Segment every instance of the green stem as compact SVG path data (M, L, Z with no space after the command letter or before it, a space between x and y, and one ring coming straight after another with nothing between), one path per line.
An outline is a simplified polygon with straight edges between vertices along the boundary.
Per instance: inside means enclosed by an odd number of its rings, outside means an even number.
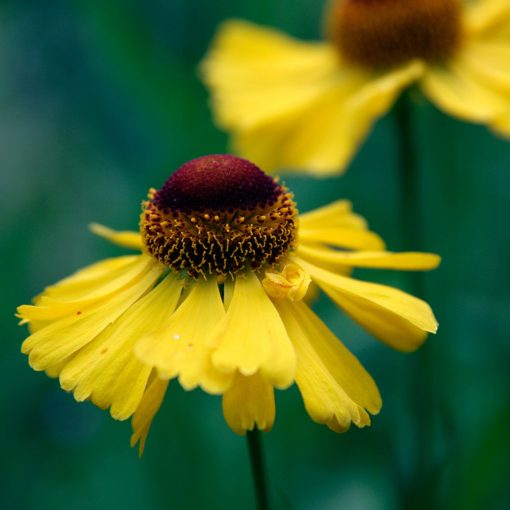
M401 208L402 230L404 249L416 251L422 250L422 197L414 135L413 107L411 98L407 91L400 99L396 108L396 120L399 142L399 161L401 188ZM417 286L414 291L422 290L420 281Z
M268 510L270 509L266 475L264 465L264 458L259 430L255 428L251 431L248 431L246 435L250 457L255 491L257 500L257 506L258 510Z
M427 486L430 481L431 471L432 425L434 408L429 371L429 350L425 344L410 362L412 368L410 404L412 408L414 425L414 461L411 475L402 473L402 508L411 508L431 500L433 489ZM401 188L401 204L402 238L405 250L419 251L423 249L423 234L422 230L423 220L423 196L415 140L412 98L407 91L401 98L396 107L396 125L399 142L399 160ZM409 274L409 283L411 287L411 293L425 299L425 292L422 274L416 272Z

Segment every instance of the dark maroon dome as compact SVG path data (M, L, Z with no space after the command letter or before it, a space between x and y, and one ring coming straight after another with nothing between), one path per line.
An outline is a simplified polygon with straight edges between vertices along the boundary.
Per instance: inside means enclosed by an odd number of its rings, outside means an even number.
M219 210L240 209L245 210L254 209L258 206L266 206L274 203L282 192L281 188L272 177L267 175L255 165L244 159L230 155L209 155L192 160L181 166L166 182L154 197L154 203L158 208L184 212L211 210Z

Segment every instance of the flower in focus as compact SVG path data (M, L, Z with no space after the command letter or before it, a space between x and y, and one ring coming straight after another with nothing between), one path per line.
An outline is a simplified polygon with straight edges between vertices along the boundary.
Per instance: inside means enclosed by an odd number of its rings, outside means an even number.
M149 427L162 402L170 380L176 379L186 391L199 387L209 393L222 395L224 416L231 429L241 434L256 427L268 431L275 420L274 388L285 389L296 381L311 419L339 432L348 429L351 423L361 427L370 424L369 414L379 413L381 401L377 387L368 373L304 301L312 280L346 313L387 345L403 351L414 351L438 325L427 303L391 287L351 278L353 268L428 270L438 266L439 256L421 253L393 253L386 251L382 239L368 230L366 222L352 211L349 202L343 200L300 216L287 188L246 160L228 155L204 156L181 166L158 191L152 189L142 208L139 232L117 232L95 224L92 231L123 247L137 249L140 253L100 261L49 287L30 304L18 307L18 315L32 333L21 346L33 368L59 378L62 389L73 392L76 401L89 400L121 421L132 416L132 443L143 449Z
M438 107L448 114L470 122L485 124L502 135L510 137L510 1L504 0L333 0L327 12L326 21L327 40L319 43L300 42L278 31L235 20L226 22L221 28L202 67L202 74L212 93L212 104L218 124L231 133L233 150L269 171L283 169L326 175L343 171L377 119L389 110L403 88L417 82L424 94Z

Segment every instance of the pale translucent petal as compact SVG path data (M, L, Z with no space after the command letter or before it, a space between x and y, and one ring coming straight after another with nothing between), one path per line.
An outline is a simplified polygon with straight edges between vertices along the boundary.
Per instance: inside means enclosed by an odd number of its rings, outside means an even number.
M274 423L275 417L275 408L274 391L272 385L258 374L246 377L240 374L236 374L231 386L225 393L222 400L224 418L231 429L238 434L242 435L256 427L261 430L267 431L271 429Z
M286 388L294 381L295 365L295 353L279 315L272 302L265 292L260 282L254 273L250 272L244 277L237 277L231 302L226 315L213 333L211 341L218 346L213 354L213 363L218 369L227 373L232 373L238 371L243 375L250 376L260 371L261 376L279 388Z
M352 422L360 427L371 424L367 411L373 414L378 413L381 407L381 400L379 392L373 380L358 361L308 307L303 302L293 303L279 299L276 304L296 350L297 358L296 380L308 412L314 421L325 424L334 431L341 432L347 430Z

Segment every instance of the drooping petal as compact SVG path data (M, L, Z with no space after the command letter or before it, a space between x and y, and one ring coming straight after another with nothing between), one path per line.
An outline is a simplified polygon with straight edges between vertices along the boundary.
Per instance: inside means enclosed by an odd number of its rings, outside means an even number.
M427 303L398 289L379 284L364 282L332 273L299 258L296 262L309 272L313 280L354 320L374 336L396 349L404 351L413 351L421 345L429 333L435 333L437 329L437 322L432 311Z
M263 377L277 387L282 388L288 387L294 381L295 365L295 353L283 324L275 307L266 293L256 275L252 272L248 272L245 278L241 277L236 278L234 290L230 305L224 318L213 333L211 340L217 347L213 354L213 363L218 369L227 373L233 373L238 371L245 376L251 376L258 372Z
M168 385L168 381L159 379L154 373L152 378L145 392L138 408L132 418L132 425L133 433L130 442L132 448L139 442L139 456L142 456L145 446L148 433L154 417L160 408L162 404Z
M85 346L119 317L154 285L162 273L162 269L157 265L152 264L144 268L126 285L117 291L106 295L105 299L86 304L82 309L71 313L38 330L24 341L22 348L22 352L29 355L29 363L36 370L44 370L58 364Z
M340 267L357 267L387 269L419 271L436 269L441 260L439 256L431 253L411 252L396 253L380 251L374 252L370 251L350 252L334 250L324 247L314 247L301 245L297 250L297 254L308 261L319 266L326 264L329 266L336 265Z
M103 225L96 223L91 223L89 226L90 230L95 234L106 239L114 244L127 248L137 250L141 250L143 246L141 236L139 232L129 231L117 231Z
M134 413L143 395L152 367L144 364L134 355L133 349L136 342L149 332L156 329L171 315L177 304L184 283L172 275L168 275L158 286L144 296L130 308L113 324L99 335L66 364L60 375L61 386L68 391L73 391L78 402L90 398L93 403L104 409L111 406L111 413L114 418L124 420Z
M198 280L193 286L189 294L171 317L158 329L140 339L135 348L136 355L145 363L158 369L160 377L165 378L179 377L179 381L184 388L189 390L199 385L206 391L213 393L221 393L229 386L233 375L220 372L212 365L211 356L213 345L206 342L209 335L225 315L225 312L216 280L212 278L207 280Z
M236 374L231 386L224 394L222 401L224 418L231 429L238 434L242 435L256 427L261 430L268 431L272 428L275 418L275 408L274 391L273 386L257 373L251 376L244 376L240 374Z
M373 380L357 360L311 310L304 302L294 303L284 300L276 300L275 302L296 350L297 358L296 380L308 412L313 420L326 425L335 432L342 432L348 429L351 422L360 427L371 424L367 411L376 415L381 407L381 397Z

